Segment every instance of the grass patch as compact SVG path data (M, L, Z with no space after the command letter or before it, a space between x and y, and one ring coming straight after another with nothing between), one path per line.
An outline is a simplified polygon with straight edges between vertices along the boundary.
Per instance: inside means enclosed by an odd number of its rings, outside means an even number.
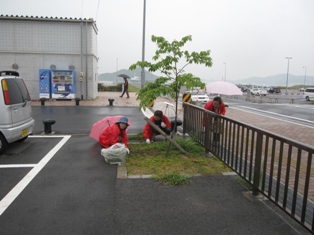
M128 90L130 92L134 92L138 93L139 92L140 88L137 87L132 85L132 84L129 83Z
M155 180L166 185L175 185L175 186L179 185L188 184L189 182L186 175L181 174L177 172L172 172L163 176L157 176L153 177Z
M131 154L126 157L126 163L128 175L148 175L163 176L175 172L179 174L193 174L197 173L208 174L218 174L218 173L231 171L232 170L228 167L216 157L204 157L204 148L196 142L190 138L187 139L177 138L176 141L183 149L187 151L185 155L172 145L168 157L165 155L168 148L169 141L160 141L147 145L145 142L135 143L130 142L130 147Z
M144 139L143 134L141 131L140 133L132 135L129 135L128 138L129 141L143 141Z

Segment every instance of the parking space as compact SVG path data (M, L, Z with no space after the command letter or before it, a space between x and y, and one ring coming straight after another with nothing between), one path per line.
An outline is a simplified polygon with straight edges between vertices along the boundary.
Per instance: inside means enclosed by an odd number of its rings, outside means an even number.
M32 234L66 234L67 227L71 232L81 233L86 230L95 234L108 232L111 219L114 194L114 189L116 178L116 165L107 165L100 154L101 146L87 135L73 136L32 136L19 146L17 151L12 145L7 153L0 158L0 178L6 180L0 180L1 195L0 208L0 225L6 225L4 230L1 226L2 234L24 234L26 230ZM79 224L78 221L85 221Z
M21 143L15 143L11 144L5 153L1 155L0 162L0 178L6 180L0 180L0 189L1 187L0 196L0 216L7 208L23 190L43 168L70 137L71 136L30 136L28 139Z

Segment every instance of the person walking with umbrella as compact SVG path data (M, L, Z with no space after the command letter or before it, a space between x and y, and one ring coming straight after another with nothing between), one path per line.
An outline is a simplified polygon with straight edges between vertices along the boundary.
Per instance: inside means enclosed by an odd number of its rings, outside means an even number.
M123 87L123 91L120 97L124 97L123 96L126 92L127 97L125 98L131 98L129 97L128 86L128 82L127 77L123 77L124 81Z

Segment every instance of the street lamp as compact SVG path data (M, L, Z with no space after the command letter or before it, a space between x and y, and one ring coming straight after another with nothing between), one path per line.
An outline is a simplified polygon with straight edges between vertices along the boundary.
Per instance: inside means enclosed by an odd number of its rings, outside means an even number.
M306 71L307 67L305 66L303 67L305 70L304 83L304 90L306 87Z
M116 84L118 84L118 78L117 74L118 70L118 57L116 60Z
M145 58L145 28L146 12L146 0L144 0L143 17L143 30L142 47L142 62L144 62ZM144 67L142 67L141 76L141 88L143 88L145 83L145 72Z
M226 81L226 63L224 63L225 67L225 72L224 81Z
M291 57L286 57L287 60L288 58L288 64L287 73L286 86L286 92L287 94L288 81L289 67L289 60L293 58Z

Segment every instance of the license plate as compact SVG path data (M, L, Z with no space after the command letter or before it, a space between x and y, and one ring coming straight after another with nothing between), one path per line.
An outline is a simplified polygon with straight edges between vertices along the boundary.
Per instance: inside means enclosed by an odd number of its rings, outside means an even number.
M28 135L28 129L23 129L21 133L21 136L24 137Z

